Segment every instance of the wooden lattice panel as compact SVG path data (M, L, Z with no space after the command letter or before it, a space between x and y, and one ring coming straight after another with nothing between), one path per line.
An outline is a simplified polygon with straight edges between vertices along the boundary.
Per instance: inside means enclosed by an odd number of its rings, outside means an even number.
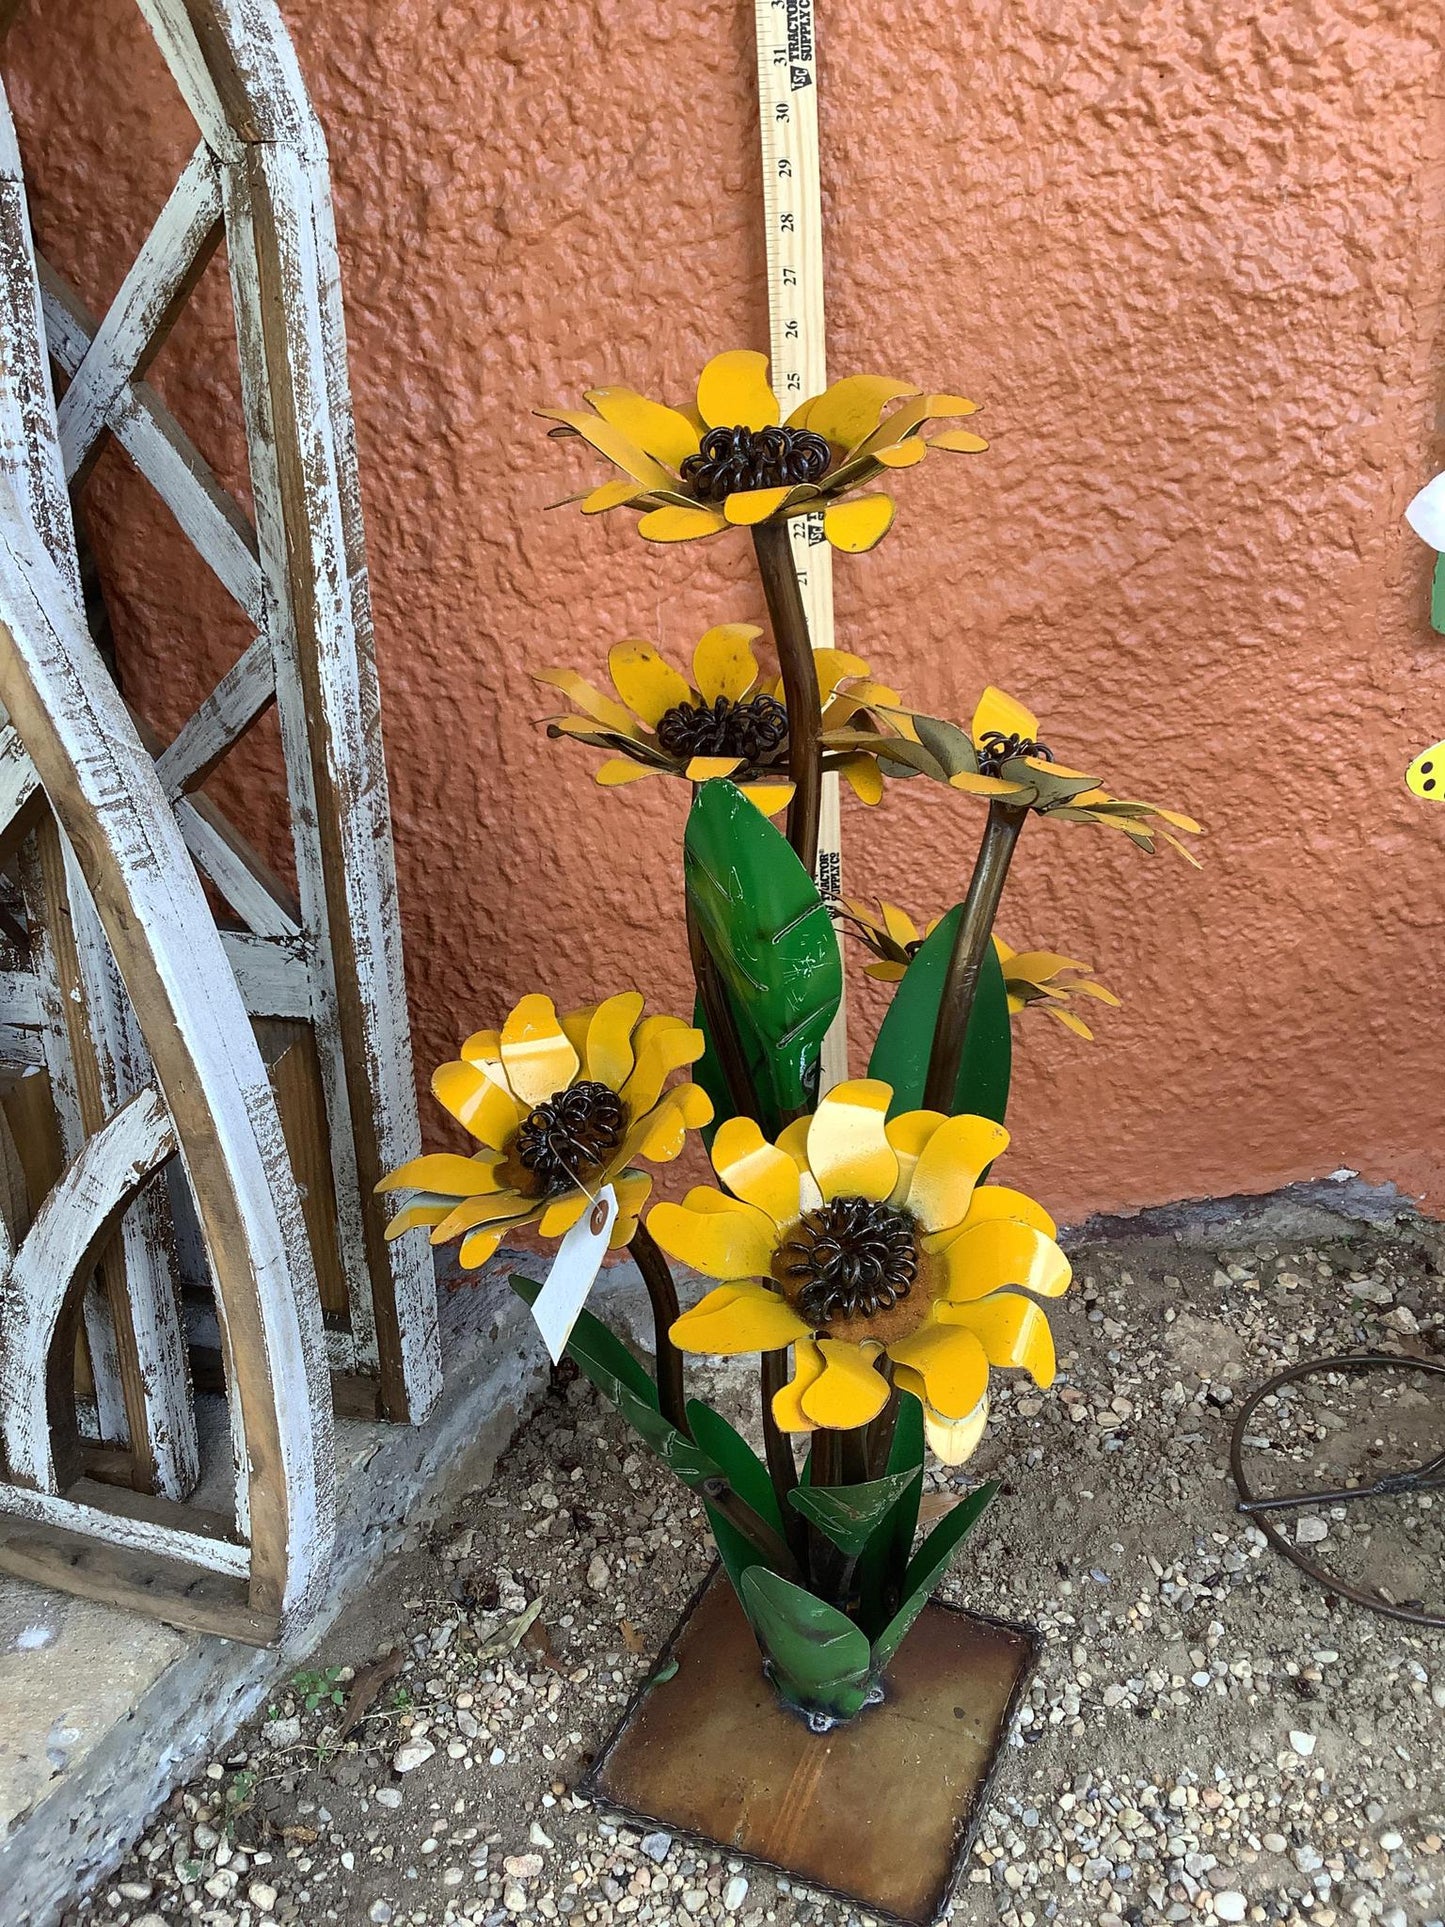
M107 312L98 318L42 257L37 263L49 351L61 376L57 443L69 492L82 489L105 439L111 436L156 491L184 535L254 628L256 638L168 744L135 719L192 861L227 909L220 940L271 1066L295 1163L303 1169L308 1225L327 1312L326 1346L344 1409L419 1421L436 1401L440 1380L433 1280L424 1250L386 1242L374 1182L419 1147L326 146L272 0L138 0L201 138ZM145 1366L129 1364L137 1345L175 1342L132 1308L174 1304L175 1278L139 1276L167 1243L128 1212L87 1303L86 1330L105 1436L128 1438L137 1481L179 1494L189 1467L184 1413L161 1415L171 1465L146 1457L156 1426L138 1402ZM231 279L254 519L225 491L145 373L223 236ZM200 786L274 705L285 759L297 889L291 893ZM89 1038L62 1039L45 1019L69 993L53 972L13 973L13 1000L0 966L0 1065L7 1036L51 1042L45 1065L58 1113L79 1118L62 1147L72 1156L104 1105L83 1109L68 1093ZM118 1005L111 1099L127 1093L124 998ZM13 280L14 251L29 245L11 229L0 268ZM37 930L55 927L54 900L34 914ZM18 162L6 187L24 209Z
M12 952L0 1136L0 1569L243 1639L270 1641L311 1608L327 1568L335 1518L330 1405L315 1276L279 1113L252 1026L166 791L88 632L13 130L0 95L0 252L5 300L0 415L0 864L19 880L18 913L0 912L0 938ZM225 1510L199 1511L166 1492L195 1477L198 1450L168 1217L177 1198L188 1199L212 1284L234 1449L234 1498ZM73 1419L76 1334L84 1319L97 1381L116 1370L132 1445L166 1457L150 1499L98 1480ZM97 1295L110 1319L88 1329ZM107 1330L119 1363L104 1357Z

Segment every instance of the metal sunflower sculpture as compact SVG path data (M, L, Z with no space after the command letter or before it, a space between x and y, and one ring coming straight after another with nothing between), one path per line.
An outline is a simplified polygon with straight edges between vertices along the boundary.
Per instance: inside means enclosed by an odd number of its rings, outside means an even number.
M588 1203L610 1188L618 1207L610 1243L631 1250L652 1300L655 1356L650 1369L585 1309L573 1325L567 1352L672 1471L697 1493L778 1695L820 1729L858 1715L885 1692L888 1664L997 1486L975 1484L915 1549L925 1454L960 1468L985 1435L992 1373L1021 1372L1046 1387L1056 1371L1048 1310L1071 1276L1046 1210L992 1173L1007 1151L1012 1014L1037 1005L1088 1037L1069 999L1119 1002L1084 965L1056 951L1013 951L992 929L1020 833L1031 815L1114 829L1147 853L1199 830L1184 814L1109 794L1095 776L1064 766L1023 703L989 688L967 728L914 711L857 656L811 646L787 525L807 513L834 547L861 554L889 530L895 505L869 485L937 450L981 451L982 438L935 421L972 413L973 403L871 375L845 378L784 417L760 354L733 351L706 364L693 402L671 408L621 386L588 390L589 411L544 410L558 435L579 437L623 472L579 499L586 514L629 508L645 538L668 543L748 531L780 673L764 671L752 623L721 622L698 640L687 677L648 642L619 642L606 659L613 695L571 667L537 672L571 706L546 727L605 753L595 780L609 789L661 774L689 785L681 867L696 1004L692 1019L646 1016L636 991L560 1017L546 997L525 997L498 1032L478 1032L433 1081L439 1101L476 1142L471 1155L425 1156L391 1175L387 1188L409 1192L391 1234L423 1226L437 1243L460 1237L463 1266L481 1265L523 1224L548 1241L586 1229ZM834 768L871 804L896 780L922 777L987 804L978 857L961 865L955 906L920 928L893 905L824 901L815 880L820 785ZM892 993L862 1076L820 1092L820 1048L842 997L840 924L867 942ZM759 1355L757 1447L684 1389L686 1355ZM653 1179L641 1166L675 1159L691 1129L705 1133L717 1182L642 1213ZM673 1263L703 1280L682 1310ZM512 1285L531 1303L542 1287L519 1273Z

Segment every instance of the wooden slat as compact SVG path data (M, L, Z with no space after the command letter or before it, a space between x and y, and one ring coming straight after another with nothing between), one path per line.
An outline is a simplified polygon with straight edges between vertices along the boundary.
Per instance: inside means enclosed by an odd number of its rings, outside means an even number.
M315 1281L280 1123L245 1012L153 768L118 695L72 620L70 635L53 564L2 535L16 526L14 505L0 500L0 699L27 744L44 787L72 842L146 1038L196 1198L214 1278L234 1409L243 1422L251 1529L250 1606L273 1620L306 1610L326 1565L334 1515L331 1443Z
M253 526L155 390L145 381L132 380L124 387L107 416L107 427L170 511L189 543L256 626L264 620L264 593ZM42 258L38 264L49 350L59 367L72 376L88 352L98 324L81 299Z
M222 931L222 942L247 1011L252 1017L310 1021L311 1007L311 982L304 951L298 939L262 938L248 932Z
M274 700L275 682L270 639L259 635L196 710L157 760L157 774L167 795L173 800L200 785L229 751L267 711Z
M373 1326L383 1408L389 1416L421 1418L441 1389L434 1281L426 1252L386 1243L373 1187L419 1144L374 662L354 485L354 451L339 329L339 286L324 165L289 148L266 145L247 149L244 181L237 170L226 179L227 233L255 487L259 548L275 603L271 634L304 923L313 943L313 1005L327 1097L344 1253L353 1276L352 1327L364 1359Z
M143 1184L177 1146L170 1118L157 1090L137 1095L91 1137L41 1205L0 1286L0 1422L10 1480L44 1493L58 1490L50 1434L50 1362L62 1308L77 1279L83 1281Z
M344 1314L349 1310L348 1284L340 1253L336 1201L327 1130L323 1085L314 1036L308 1024L264 1019L256 1025L257 1041L268 1069L298 1186L317 1274L323 1313Z
M72 485L84 478L93 464L109 414L132 380L142 373L160 349L176 317L198 281L221 235L218 165L203 141L182 173L157 222L147 236L57 409L59 434L66 478Z
M43 1016L36 979L28 972L0 971L0 1068L7 1072L25 1072L43 1067L44 1055L42 1036Z

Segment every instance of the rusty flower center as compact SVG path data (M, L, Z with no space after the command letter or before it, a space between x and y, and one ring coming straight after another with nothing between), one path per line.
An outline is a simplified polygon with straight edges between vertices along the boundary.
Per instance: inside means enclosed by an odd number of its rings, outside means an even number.
M997 777L1003 764L1011 759L1034 756L1048 762L1053 762L1053 754L1046 744L1014 733L1006 735L997 729L983 732L977 750L980 775Z
M701 501L721 501L731 493L818 482L827 470L832 453L826 439L806 429L772 426L757 430L744 426L711 428L702 437L699 453L686 457L679 472Z
M577 1180L580 1173L603 1164L622 1142L626 1118L620 1096L606 1084L585 1079L536 1106L518 1128L514 1147L518 1161L546 1187Z
M837 1198L806 1214L779 1250L781 1276L802 1315L817 1329L835 1320L872 1315L889 1310L909 1295L917 1276L918 1260L912 1220L905 1214L875 1200L854 1196Z
M781 701L762 693L734 701L721 694L710 704L677 703L664 714L655 729L659 746L669 755L684 761L694 756L741 758L750 765L766 764L788 739L787 715Z

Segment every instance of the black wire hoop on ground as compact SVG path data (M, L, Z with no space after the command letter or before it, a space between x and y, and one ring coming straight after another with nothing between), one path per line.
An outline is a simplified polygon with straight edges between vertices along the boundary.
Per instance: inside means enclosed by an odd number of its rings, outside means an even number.
M1420 1465L1384 1475L1368 1484L1334 1490L1304 1491L1261 1498L1250 1489L1243 1467L1243 1447L1250 1420L1257 1407L1287 1383L1327 1373L1358 1374L1381 1369L1416 1372L1445 1377L1445 1364L1380 1354L1337 1356L1303 1362L1276 1374L1252 1394L1240 1411L1231 1439L1230 1470L1239 1495L1236 1510L1257 1522L1270 1544L1309 1578L1327 1590L1381 1615L1437 1629L1445 1629L1445 1615L1389 1601L1379 1593L1342 1579L1307 1558L1281 1534L1267 1513L1316 1506L1355 1503L1365 1499L1399 1497L1417 1491L1445 1488L1445 1450Z

